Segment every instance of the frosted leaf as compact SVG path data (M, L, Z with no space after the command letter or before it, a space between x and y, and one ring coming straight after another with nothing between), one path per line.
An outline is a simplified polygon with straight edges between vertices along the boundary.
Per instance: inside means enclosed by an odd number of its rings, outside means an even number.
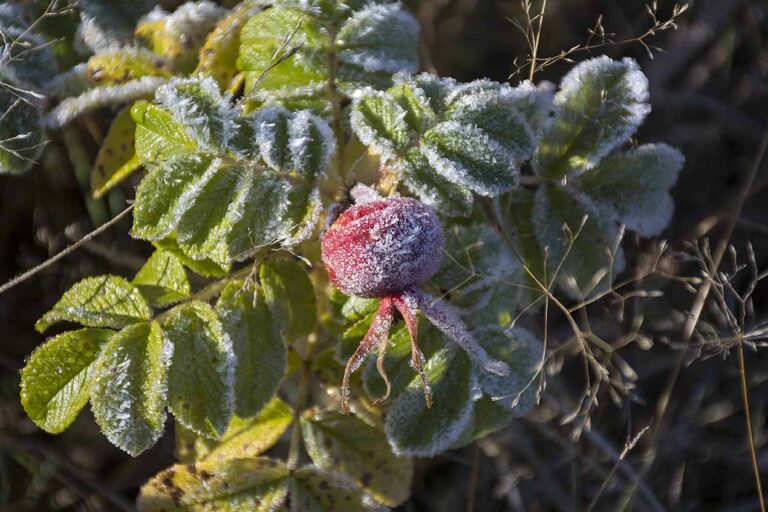
M44 121L46 125L52 128L59 128L67 124L77 117L85 113L101 107L130 102L152 95L158 87L167 82L166 78L160 77L147 76L118 85L93 88L78 96L64 99L46 116Z
M265 301L278 328L286 342L291 342L299 337L308 335L314 330L317 315L315 301L314 289L306 271L299 262L285 259L278 259L263 263L259 271L259 275L264 295Z
M318 179L325 175L336 149L334 133L323 119L313 115L308 111L304 110L294 114L288 125L289 140L288 144L294 169L304 178L310 180Z
M180 260L169 251L156 250L138 272L132 282L141 292L144 297L152 304L158 307L166 307L182 300L190 294L190 285L184 268Z
M494 90L486 90L469 94L460 94L451 99L448 118L466 125L476 126L498 143L508 152L508 157L511 165L516 165L519 161L526 160L530 157L534 149L533 132L519 111L519 103L515 94L507 85Z
M684 157L680 151L665 144L648 144L626 153L615 155L604 160L594 168L578 178L574 185L587 193L596 207L620 223L644 236L658 235L670 222L674 209L674 202L669 192L684 164Z
M399 105L391 94L377 91L372 91L354 101L350 121L352 128L360 141L369 146L379 154L390 159L396 158L399 153L404 150L409 141L409 127L406 121L406 110Z
M133 226L131 234L136 237L152 240L164 238L173 231L181 215L191 207L194 200L201 190L198 180L209 177L217 171L220 161L192 156L174 159L150 171L137 187Z
M546 256L538 240L538 227L533 221L533 210L535 199L535 193L523 187L510 193L510 225L515 228L510 235L518 252L528 268L537 278L541 284L547 286L547 281L551 280L551 275L545 279L544 265ZM526 272L521 283L527 285L529 289L519 291L532 303L541 297L544 292L539 284Z
M493 326L489 326L481 331L476 331L476 335L486 349L495 357L507 363L511 370L508 376L502 377L489 372L479 371L478 375L481 388L484 394L500 405L510 410L516 409L524 392L532 387L536 387L535 378L541 370L542 360L542 343L528 331L518 326L510 330Z
M4 72L0 71L0 174L20 174L29 169L40 156L44 148L42 124L42 103L40 99L34 96L26 94L20 94L11 88L19 86L7 78Z
M190 136L199 142L202 147L213 152L219 148L227 148L235 134L238 127L236 118L239 114L239 109L230 105L228 96L222 95L216 82L211 78L194 78L190 79L175 79L158 89L155 96L156 101L166 110L170 112L176 122L185 127Z
M88 327L110 327L119 328L138 322L149 320L151 316L151 309L136 287L121 277L106 275L102 276L85 278L66 291L58 302L36 322L35 327L41 333L55 323L62 321L79 323Z
M141 17L152 9L155 2L151 0L137 0L129 2L122 0L81 0L77 3L80 10L80 22L78 28L76 45L84 46L82 53L103 51L116 48L128 43L132 39L135 26Z
M534 168L538 174L545 177L558 179L568 175L577 175L595 166L602 158L632 135L650 110L648 99L648 81L634 60L627 58L620 61L614 61L604 55L584 61L573 68L563 79L555 98L558 113L555 119L541 136L537 153L534 159Z
M318 95L327 82L326 56L324 54L330 42L328 33L317 21L302 11L285 7L276 6L256 14L248 21L241 32L240 55L237 62L238 68L245 72L245 94L263 102L277 96L281 99L288 95L293 96L316 92ZM297 31L287 48L300 46L293 56L273 68L267 73L262 75L286 37L295 31ZM259 87L253 87L260 78Z
M26 413L34 423L47 432L57 434L68 428L88 401L93 382L95 361L99 355L102 347L115 332L107 329L83 329L66 332L48 340L31 354L21 373L21 403Z
M532 84L529 80L525 80L515 87L511 89L510 97L513 103L522 114L532 129L535 135L539 135L551 124L558 109L554 102L554 85L550 82L545 81L537 85Z
M518 168L510 159L510 154L504 146L476 126L462 124L455 121L439 123L424 135L420 148L434 169L445 178L451 182L465 186L470 190L481 195L494 196L514 188L518 181Z
M382 428L368 425L359 418L334 412L324 412L304 415L301 420L302 432L309 455L318 467L342 472L355 480L377 500L388 506L397 506L408 498L413 471L413 462L410 458L393 455Z
M368 2L340 3L317 5L298 2L286 2L261 12L251 18L242 31L238 67L246 73L245 95L259 102L279 101L289 107L307 108L313 103L313 110L326 110L328 103L324 94L330 79L329 63L335 61L334 75L337 88L346 95L353 96L360 87L370 86L382 89L392 84L392 73L404 70L412 72L418 70L418 24L414 17L402 10L399 3L380 4ZM281 47L283 52L290 48L297 48L291 57L264 73ZM290 34L295 34L286 47L284 42ZM333 47L333 58L328 54Z
M228 272L230 265L222 265L215 262L209 258L195 260L186 255L178 245L173 237L171 236L161 240L152 241L152 245L158 249L171 253L182 262L184 266L199 275L207 277L224 277Z
M293 509L306 512L382 512L386 509L365 492L352 480L347 476L334 472L319 469L313 466L309 465L298 469L294 472L290 481L290 502Z
M213 309L206 303L194 301L178 307L164 324L164 339L175 348L168 372L168 407L178 421L187 428L205 437L216 439L226 431L234 410L234 381L235 359L230 339Z
M142 487L138 501L138 507L141 512L161 512L173 510L214 510L224 512L274 512L280 509L286 500L290 475L289 469L283 462L265 458L244 458L240 459L214 460L201 462L194 464L178 464L161 471Z
M443 214L451 216L467 216L471 212L474 198L471 192L466 188L450 181L434 171L427 159L418 149L414 147L400 163L401 172L404 184L414 193L418 196L421 201L431 206Z
M558 281L568 293L577 299L584 298L593 292L605 289L611 284L613 276L623 271L625 262L622 250L619 248L614 259L611 253L618 240L619 230L612 219L608 218L591 204L588 198L572 189L553 185L545 185L537 191L531 215L540 247L548 249L547 260L548 276L552 276L556 268L562 263ZM586 216L587 220L577 239L576 235Z
M175 121L169 113L159 107L144 100L140 100L132 105L130 112L136 126L134 131L135 135L135 151L138 158L145 163L156 164L161 161L177 157L190 155L198 150L198 144L187 132L186 128L181 124Z
M93 414L103 433L111 443L134 457L155 444L162 434L166 417L165 410L167 387L167 370L174 347L165 340L160 325L153 323L135 323L115 334L103 349L96 363L96 374L91 396L91 403Z
M260 109L250 117L245 119L251 125L255 138L255 142L261 157L268 166L277 171L290 168L291 160L288 123L291 118L290 112L278 105L269 105ZM251 150L249 154L255 154Z
M423 73L413 76L407 73L400 73L394 77L396 85L405 84L414 89L419 89L427 99L430 107L436 116L443 116L447 108L447 100L452 91L458 86L457 82L453 78L445 77L441 77L428 73Z
M415 17L403 10L399 2L385 5L370 4L351 16L340 30L336 39L339 60L348 66L340 67L340 76L343 80L349 78L355 79L355 67L359 67L368 72L383 72L391 74L400 71L416 72L418 68L418 46L419 24Z
M243 281L229 283L222 292L216 306L216 311L220 318L225 331L231 339L236 360L235 379L235 410L239 416L254 416L274 396L282 380L286 367L286 349L278 329L261 292L245 288Z
M502 83L487 79L479 79L465 83L457 83L450 90L445 97L445 101L448 106L451 106L459 100L466 98L478 97L486 95L493 95L497 93L509 93L510 87L507 83Z
M466 355L456 347L447 345L427 360L425 370L432 389L433 397L433 404L431 408L427 408L424 400L421 379L416 374L406 390L395 399L385 419L385 429L389 442L396 454L424 457L431 457L449 448L460 436L472 418L473 402L477 397L478 383L470 362Z
M140 20L136 28L135 35L138 40L145 43L157 54L168 60L176 70L184 72L191 72L195 67L198 51L208 34L214 27L217 21L227 13L225 9L207 0L185 2L171 13L164 11L161 7L157 6L148 14Z

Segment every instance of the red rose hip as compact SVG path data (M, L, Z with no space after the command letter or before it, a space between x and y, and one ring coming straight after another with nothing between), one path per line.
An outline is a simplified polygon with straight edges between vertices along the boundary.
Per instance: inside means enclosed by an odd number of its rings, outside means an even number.
M438 270L443 257L444 237L440 221L429 206L409 198L391 198L375 200L354 206L343 212L322 239L322 259L325 264L330 279L336 287L346 294L361 297L383 297L404 291L427 280Z
M359 203L342 213L324 235L321 244L322 256L329 278L336 287L346 294L368 298L381 297L378 311L367 333L346 365L342 386L342 411L348 414L350 378L375 348L378 352L377 368L386 385L386 393L379 401L389 396L390 382L385 372L384 361L388 335L397 311L406 323L411 340L411 365L423 381L426 404L431 407L431 393L424 367L425 359L417 344L418 330L418 312L422 313L439 329L464 349L476 365L484 370L501 375L508 375L509 367L503 362L492 359L466 328L457 312L448 304L416 288L436 273L442 260L444 244L444 233L439 219L429 206L410 198L391 198L383 199L366 186L358 185L352 191L352 195Z

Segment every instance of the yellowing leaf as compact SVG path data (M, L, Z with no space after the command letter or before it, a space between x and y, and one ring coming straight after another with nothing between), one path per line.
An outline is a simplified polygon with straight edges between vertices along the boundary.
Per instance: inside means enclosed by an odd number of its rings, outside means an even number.
M127 106L120 111L113 121L102 144L96 157L91 176L91 189L96 198L100 197L140 167L141 163L136 155L134 146L136 125L131 116L131 106Z

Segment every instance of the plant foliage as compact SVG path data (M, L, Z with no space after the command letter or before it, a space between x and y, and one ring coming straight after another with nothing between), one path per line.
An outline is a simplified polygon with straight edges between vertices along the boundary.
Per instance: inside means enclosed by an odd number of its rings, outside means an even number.
M418 72L418 22L397 1L281 0L269 5L247 0L229 10L207 1L191 1L168 13L149 2L80 2L78 38L82 62L56 77L54 95L40 79L56 67L48 47L23 60L9 40L0 49L0 173L23 173L44 149L43 123L51 133L100 107L115 114L94 163L91 184L96 197L108 194L132 175L137 182L131 235L154 244L155 251L132 279L110 275L87 277L71 287L35 325L41 333L63 322L80 326L52 336L31 355L21 375L21 403L32 421L48 433L64 432L87 402L107 439L134 457L153 446L163 434L167 411L175 418L178 464L159 473L141 489L140 510L284 510L376 510L401 504L408 498L414 457L431 457L501 429L536 405L545 350L537 334L516 325L515 319L553 291L582 300L608 287L625 264L619 243L623 228L647 237L661 234L675 207L669 193L684 162L680 152L664 144L627 144L649 111L647 81L635 61L596 57L574 65L557 88L524 82L516 86L485 80L463 83ZM347 297L332 289L320 263L318 241L324 225L347 199L343 190L356 181L366 181L385 194L412 195L439 211L446 235L444 264L424 287L449 303L486 352L512 368L507 377L488 373L426 322L417 334L433 404L424 402L422 377L413 372L409 335L402 321L394 326L385 356L369 359L351 384L357 390L350 417L337 412L343 363L370 327L379 300ZM22 11L3 4L0 19L4 32L28 45L41 45L42 36L26 31ZM292 432L287 456L280 440Z

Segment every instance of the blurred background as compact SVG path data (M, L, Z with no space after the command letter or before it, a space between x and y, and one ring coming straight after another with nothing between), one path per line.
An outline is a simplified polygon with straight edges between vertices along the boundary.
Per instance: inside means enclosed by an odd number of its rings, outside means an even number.
M401 507L401 511L706 510L729 512L760 510L745 426L737 353L723 334L716 301L705 302L697 330L688 340L684 330L697 294L681 277L700 275L690 241L709 239L714 249L725 238L745 263L752 246L757 269L768 270L768 164L759 158L768 125L768 0L697 0L674 21L678 29L647 31L673 16L675 2L659 0L654 21L644 0L547 0L539 56L556 55L575 46L626 41L570 54L574 62L599 54L637 59L650 80L652 112L636 136L638 143L665 142L682 149L687 162L674 191L676 210L674 220L664 235L671 247L657 264L666 277L652 276L632 286L664 292L653 300L603 300L587 309L582 319L620 354L625 397L612 397L606 386L593 397L597 402L578 408L585 386L580 361L568 352L568 326L557 314L549 318L550 372L541 405L528 417L469 447L418 463L411 500ZM148 477L173 462L173 438L167 434L157 446L134 460L108 444L87 411L61 436L46 435L27 419L19 403L19 372L27 355L44 340L32 326L74 281L96 273L134 274L151 248L128 237L129 217L43 272L0 297L0 511L94 510L130 510L139 487ZM109 117L87 116L54 136L40 166L24 175L0 177L0 284L41 262L121 211L136 185L130 180L104 201L90 198L90 168ZM405 0L422 24L424 69L465 81L483 77L516 83L529 75L523 66L529 49L515 21L526 22L520 0ZM760 322L768 320L766 286L757 285L754 298L754 317L746 327L756 333L756 350L745 349L746 376L757 462L764 477L768 476L768 358L759 338ZM626 273L640 275L660 248L660 240L643 240L629 234L624 242L630 264ZM565 58L537 73L535 79L557 82L573 64ZM642 336L624 342L642 317ZM599 19L606 39L590 34ZM544 318L526 319L539 332ZM735 288L749 286L749 279L735 279ZM540 1L532 4L531 15L539 13ZM731 253L727 250L723 267L730 267Z

